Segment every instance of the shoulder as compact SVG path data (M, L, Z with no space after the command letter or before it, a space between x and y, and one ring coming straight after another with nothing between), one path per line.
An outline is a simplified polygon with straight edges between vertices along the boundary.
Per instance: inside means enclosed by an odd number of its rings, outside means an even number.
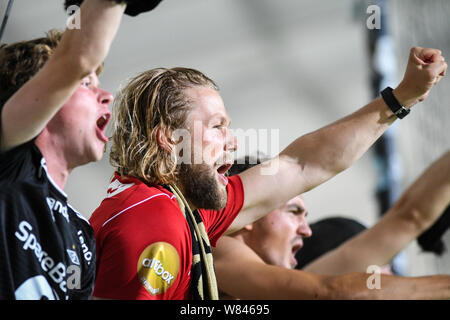
M94 234L93 229L88 219L85 217L74 208L68 203L67 204L68 208L71 213L72 217L72 221L77 230L77 237L82 236L84 234L88 241L93 241L93 236Z
M148 186L143 183L136 183L125 190L103 200L101 204L94 212L89 220L96 234L97 240L101 242L104 238L109 236L118 237L128 237L141 238L147 241L153 239L165 239L168 237L175 237L179 236L185 238L186 221L173 194L162 188Z
M160 220L165 217L175 215L181 212L175 199L169 194L155 190L146 190L143 192L142 188L134 188L135 193L124 197L110 198L104 199L100 206L95 210L90 219L91 224L101 228L109 225L118 223L122 224L137 221L142 222L155 219Z
M11 183L17 181L26 180L35 177L40 168L43 157L37 146L35 145L34 140L30 140L30 141L8 150L4 151L0 151L0 181L3 183Z

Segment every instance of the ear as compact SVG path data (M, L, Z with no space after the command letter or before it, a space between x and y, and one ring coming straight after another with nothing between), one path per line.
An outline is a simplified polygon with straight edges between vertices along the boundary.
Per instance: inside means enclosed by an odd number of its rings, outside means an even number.
M158 128L157 131L157 139L159 146L160 146L169 153L172 153L172 146L169 142L166 133L167 130L163 130L160 128Z
M249 234L248 233L252 231L253 227L253 224L250 224L246 225L242 228L237 231L232 232L234 233L225 232L225 235L233 237L244 237Z

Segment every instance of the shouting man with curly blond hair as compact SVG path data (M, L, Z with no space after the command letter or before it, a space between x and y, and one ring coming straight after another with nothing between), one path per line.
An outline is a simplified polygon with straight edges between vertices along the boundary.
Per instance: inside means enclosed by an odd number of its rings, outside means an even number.
M414 104L425 99L433 85L444 76L447 66L439 50L414 47L411 51L404 79L396 89L387 88L379 98L353 113L323 128L298 138L276 157L233 177L226 177L237 143L230 130L230 119L214 82L199 71L185 68L157 69L144 72L132 79L121 91L115 102L114 132L111 161L116 170L106 197L90 218L96 236L98 270L94 293L97 298L124 299L218 299L217 286L211 253L211 248L225 232L236 231L269 213L290 199L319 185L352 165L398 117L403 118ZM305 284L305 297L331 298L336 296L336 286L313 286L319 279L306 273L302 279ZM340 284L362 282L359 286L340 295L341 299L361 297L365 292L365 274L354 274L333 283Z

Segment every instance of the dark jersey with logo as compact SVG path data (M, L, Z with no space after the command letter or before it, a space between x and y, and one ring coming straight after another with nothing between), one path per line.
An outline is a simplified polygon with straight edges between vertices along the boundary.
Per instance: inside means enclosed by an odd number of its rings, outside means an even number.
M67 196L52 180L47 171L45 160L34 142L30 141L6 152L0 154L0 299L86 299L90 297L93 288L95 275L95 245L93 231L88 221L72 208L67 202Z

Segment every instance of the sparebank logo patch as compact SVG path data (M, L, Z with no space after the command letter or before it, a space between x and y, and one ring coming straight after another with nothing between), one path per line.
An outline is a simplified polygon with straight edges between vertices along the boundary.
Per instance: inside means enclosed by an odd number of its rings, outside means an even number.
M139 279L146 289L153 295L162 294L174 283L178 275L180 266L180 261L178 253L174 247L170 244L165 242L157 242L145 248L139 258L137 266L137 271Z

